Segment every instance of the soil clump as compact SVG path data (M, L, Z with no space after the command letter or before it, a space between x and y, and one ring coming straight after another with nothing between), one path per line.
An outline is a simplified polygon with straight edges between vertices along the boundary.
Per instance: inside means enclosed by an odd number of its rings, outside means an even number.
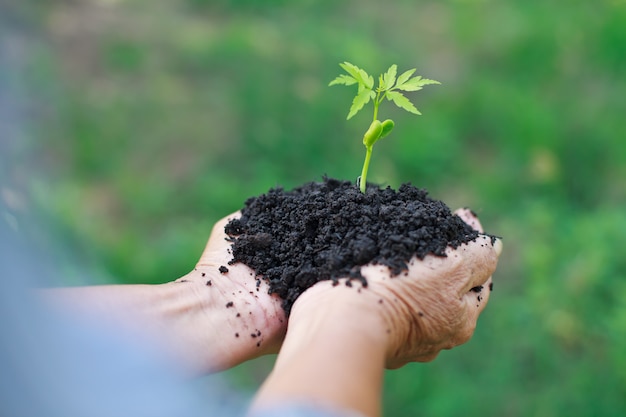
M394 276L408 270L408 263L414 255L421 259L430 254L443 257L448 246L455 248L476 239L480 234L457 216L443 202L429 198L428 193L409 184L402 185L397 191L368 184L366 195L361 193L353 183L324 177L323 182L311 182L289 191L277 187L260 196L249 198L242 209L240 218L231 220L224 229L232 243L232 264L240 262L256 271L257 286L262 278L269 283L269 291L281 297L287 316L298 296L317 282L348 277L348 285L356 279L366 286L367 282L360 272L361 266L372 263L388 266Z

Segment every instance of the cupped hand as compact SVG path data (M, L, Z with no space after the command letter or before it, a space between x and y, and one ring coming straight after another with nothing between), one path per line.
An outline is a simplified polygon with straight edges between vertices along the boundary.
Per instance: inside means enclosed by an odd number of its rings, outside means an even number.
M300 299L308 303L307 299L321 306L325 303L353 303L353 314L340 319L355 322L372 320L382 324L381 329L385 334L380 337L386 345L386 367L397 368L409 362L424 362L433 360L442 349L449 349L469 341L474 331L478 317L488 303L492 285L491 276L495 269L503 245L499 239L493 242L490 236L480 235L476 240L453 249L449 247L444 258L428 254L422 261L415 257L410 261L408 271L392 277L387 267L379 265L369 265L362 268L361 272L369 284L363 288L355 284L350 290L333 291L333 287L318 283L302 295L296 302L295 309ZM478 220L470 210L463 209L456 212L465 222L481 233L482 228Z
M446 257L427 256L424 260L412 259L407 276L391 278L384 269L376 266L368 266L363 273L368 279L371 291L382 297L381 311L390 330L388 350L387 367L396 368L412 361L423 362L433 360L442 349L449 349L466 342L472 337L479 316L488 303L492 287L492 274L495 270L502 245L500 239L493 242L490 236L481 235L476 240L455 249L448 248ZM480 232L483 231L479 221L470 210L463 209L456 212L465 222Z
M215 308L220 308L220 315L226 315L228 321L220 325L220 333L211 336L225 339L224 345L238 357L240 362L266 354L278 352L286 331L287 320L281 305L281 299L275 295L269 294L267 281L260 279L256 279L254 271L242 263L228 264L232 257L230 250L231 244L224 230L227 223L231 220L239 217L240 213L236 212L218 221L214 226L206 246L194 270L176 282L194 282L197 296L206 300L207 316L216 314ZM230 366L238 364L233 362Z

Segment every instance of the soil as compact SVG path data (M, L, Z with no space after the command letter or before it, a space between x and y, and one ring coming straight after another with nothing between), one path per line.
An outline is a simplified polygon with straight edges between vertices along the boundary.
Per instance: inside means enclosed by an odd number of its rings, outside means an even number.
M294 302L305 290L321 280L333 280L348 277L347 285L351 285L351 280L358 280L366 287L367 282L360 272L360 267L370 263L387 265L394 276L407 270L410 259L415 255L422 260L428 254L444 257L447 246L455 248L478 237L479 233L454 214L443 202L429 198L425 190L406 184L395 190L369 184L365 194L361 193L353 183L324 177L323 182L311 182L289 191L279 188L271 189L268 193L248 199L241 211L241 217L230 221L224 229L232 243L233 264L239 262L244 263L255 271L258 286L262 278L269 283L270 292L282 297L284 310L288 316Z

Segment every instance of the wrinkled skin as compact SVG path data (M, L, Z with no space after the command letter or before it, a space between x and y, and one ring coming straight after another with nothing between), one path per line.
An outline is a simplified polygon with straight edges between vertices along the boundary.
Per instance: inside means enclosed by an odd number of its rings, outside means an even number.
M319 283L300 296L293 308L300 302L313 302L321 306L325 303L353 303L354 317L345 317L340 319L357 321L371 318L371 312L376 311L385 324L387 353L386 366L391 369L400 367L409 362L425 362L433 360L444 349L450 349L468 341L473 334L478 317L488 303L491 285L491 276L495 269L502 245L499 239L492 245L490 236L480 236L477 240L461 246L456 249L448 248L446 257L427 256L423 261L415 258L410 262L408 273L391 278L388 268L377 265L369 265L361 269L367 279L369 287L347 291L333 291L327 284L324 289L316 289ZM471 211L463 209L456 212L464 221L482 233L482 227Z
M477 240L454 249L448 248L446 257L427 256L423 261L413 259L410 264L408 276L389 279L386 273L379 267L370 266L364 273L370 283L372 291L380 295L384 301L383 311L392 336L389 345L387 367L395 368L412 361L423 362L433 360L442 349L450 349L466 342L472 337L479 316L488 303L492 285L492 277L502 245L499 240L492 245L490 236L480 236ZM456 213L476 229L482 232L482 227L469 210L461 210Z

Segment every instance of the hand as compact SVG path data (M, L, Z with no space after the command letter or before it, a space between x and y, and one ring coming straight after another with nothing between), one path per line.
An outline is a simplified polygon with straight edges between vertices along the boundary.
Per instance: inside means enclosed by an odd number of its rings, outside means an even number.
M412 361L424 362L433 360L442 349L448 349L467 342L472 335L479 315L488 303L491 286L491 276L495 269L502 245L498 239L493 245L489 236L481 236L475 241L462 245L456 249L448 248L446 257L428 256L422 260L415 258L410 261L408 273L391 278L388 268L380 265L368 265L360 270L369 283L365 289L356 284L352 288L339 290L326 283L318 283L301 295L294 305L294 310L299 308L298 304L308 304L304 308L310 315L312 306L323 309L324 303L335 303L353 304L349 314L342 316L341 321L363 322L364 327L376 328L377 324L385 334L382 339L386 346L386 367L396 368ZM482 228L476 217L468 210L463 209L456 212L464 221L482 233Z
M277 353L284 337L287 321L278 296L268 294L268 284L264 279L256 280L254 271L242 263L228 264L232 257L230 250L231 243L226 240L225 226L230 220L240 216L239 211L222 219L215 224L206 246L194 270L176 281L178 283L191 283L197 296L205 301L207 315L219 315L222 321L210 337L223 339L224 351L230 351L233 355L233 360L220 368L229 367L264 354ZM215 311L219 308L219 314Z
M160 347L175 361L182 365L184 371L195 375L224 370L261 355L278 352L286 330L286 320L279 297L268 295L268 285L263 280L256 285L253 271L243 264L227 265L232 257L229 252L230 243L226 241L224 227L229 219L225 218L216 224L203 253L194 270L177 280L157 285L110 285L61 288L41 291L41 295L53 305L69 309L75 314L94 316L113 327ZM229 216L233 219L238 213Z

